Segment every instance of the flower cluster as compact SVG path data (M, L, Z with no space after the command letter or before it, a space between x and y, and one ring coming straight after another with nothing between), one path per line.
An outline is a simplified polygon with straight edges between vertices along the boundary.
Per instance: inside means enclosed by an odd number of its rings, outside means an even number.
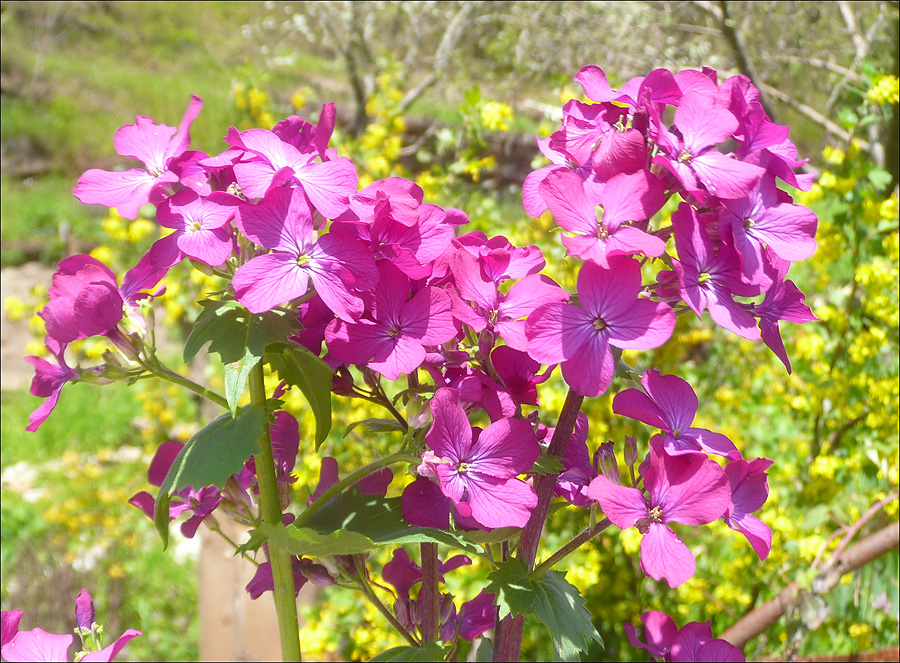
M74 191L80 201L114 206L131 219L146 202L155 205L158 224L168 230L118 285L114 275L95 259L76 255L60 263L43 316L57 366L32 358L37 371L32 391L49 399L33 416L32 429L48 417L64 383L78 379L133 379L165 371L155 356L148 294L170 268L186 258L231 281L214 304L244 308L249 316L282 315L291 331L277 342L305 347L334 370L331 391L384 405L408 436L403 448L416 476L401 496L402 516L410 526L463 530L531 527L552 492L581 507L596 503L615 526L640 530L642 567L647 575L678 586L694 574L694 557L668 524L703 525L720 518L745 535L762 559L771 547L771 531L753 515L767 498L766 459L745 460L735 444L722 434L692 425L700 402L683 379L647 369L638 388L618 392L612 410L659 429L635 475L638 456L633 439L625 448L633 485L623 486L612 442L601 446L590 460L587 417L575 417L570 441L542 413L537 386L558 366L577 403L610 390L623 349L650 350L667 342L681 313L709 311L713 321L745 339L762 339L791 371L778 324L815 320L801 293L786 276L791 262L809 257L815 249L816 217L778 186L778 180L801 189L810 185L785 127L770 122L761 108L758 91L740 75L719 83L716 71L655 71L613 91L601 69L589 65L576 77L593 103L567 102L560 130L537 144L553 164L530 174L524 185L524 205L529 214L553 213L569 256L580 261L575 294L540 273L546 263L538 246L516 247L504 237L462 232L467 214L425 202L420 186L395 176L359 189L354 164L328 147L335 123L335 105L324 105L317 125L292 116L268 129L228 130L224 152L214 156L189 150L189 129L202 104L195 96L177 130L144 117L116 132L118 153L140 159L147 168L118 173L87 171ZM252 458L220 488L193 485L172 496L170 519L189 511L181 531L188 537L220 507L249 526L258 523L256 461ZM493 597L484 593L457 613L451 599L441 610L442 629L474 637L493 624ZM72 369L65 363L65 344L92 335L108 336L123 356L95 369ZM397 589L397 619L411 632L420 623L409 590L419 575L400 550L383 574ZM270 427L278 480L288 484L299 446L298 424L291 416L279 411ZM171 441L161 447L150 467L149 482L160 486L182 447ZM306 506L319 509L324 491L350 488L338 480L336 460L325 458L320 482ZM406 376L409 421L400 414L381 382ZM563 470L544 491L537 464L544 450L559 454ZM294 556L296 589L313 576L332 583L329 570ZM248 589L254 597L273 587L272 568L263 563ZM358 489L383 495L390 482L372 471ZM131 501L151 515L155 499L143 492ZM665 265L652 283L644 283L644 264ZM652 220L672 200L671 226ZM278 491L285 510L289 491ZM707 454L724 457L724 468Z

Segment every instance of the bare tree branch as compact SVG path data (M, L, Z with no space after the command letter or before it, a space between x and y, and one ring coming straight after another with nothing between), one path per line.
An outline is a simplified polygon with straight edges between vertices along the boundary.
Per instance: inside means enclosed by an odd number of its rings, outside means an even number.
M402 113L421 96L423 92L436 83L442 75L447 64L449 57L459 40L464 22L474 9L474 5L470 2L464 2L447 27L435 53L432 69L429 73L420 83L405 94L399 105L399 112Z
M740 71L749 78L754 85L761 91L760 102L765 112L773 122L779 123L778 115L768 95L763 89L762 80L755 66L749 57L742 30L738 30L731 14L729 3L725 0L720 0L722 34L731 47Z
M795 100L785 93L770 86L764 83L759 83L758 86L762 92L763 89L771 96L776 98L798 111L824 128L830 133L849 143L854 137L848 132L811 107ZM858 143L860 148L871 154L873 148L868 141L857 138Z
M778 61L787 61L821 68L841 75L856 82L864 82L866 79L861 75L847 68L833 62L820 59L820 58L781 54L770 54L768 58Z
M892 550L900 546L900 528L897 523L892 523L846 550L835 563L833 567L820 574L812 583L818 593L825 593L832 590L839 582L842 576L863 566ZM801 596L802 591L797 584L792 582L776 596L750 612L724 632L720 637L740 648L773 625L790 609Z

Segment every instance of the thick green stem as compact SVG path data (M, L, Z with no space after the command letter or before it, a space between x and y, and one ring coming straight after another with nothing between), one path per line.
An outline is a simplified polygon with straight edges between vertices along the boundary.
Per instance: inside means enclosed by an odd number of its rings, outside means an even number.
M299 626L296 602L296 595L291 556L287 550L270 544L269 553L274 584L275 603L283 661L302 661L299 639ZM273 526L282 525L282 511L278 491L273 451L269 426L266 422L263 434L258 441L262 451L254 457L259 489L260 512L264 521ZM258 363L251 371L249 378L251 399L252 404L264 408L267 401L262 364Z
M552 473L535 477L534 487L537 497L537 503L521 535L516 554L517 559L525 563L529 570L533 568L538 546L557 479L557 475ZM495 639L493 654L493 661L518 661L520 657L525 615L507 616L500 622L496 630L499 634ZM548 455L563 457L569 444L584 397L569 389L548 450Z
M421 457L401 453L397 453L375 461L352 473L327 490L301 513L294 522L295 527L303 527L317 511L334 497L370 474L394 463L403 462L417 463L421 462Z
M423 643L433 642L438 639L439 625L439 594L438 587L439 573L438 544L433 542L422 542L420 546L422 570L423 574L420 594L421 598L420 605L422 610L421 637Z

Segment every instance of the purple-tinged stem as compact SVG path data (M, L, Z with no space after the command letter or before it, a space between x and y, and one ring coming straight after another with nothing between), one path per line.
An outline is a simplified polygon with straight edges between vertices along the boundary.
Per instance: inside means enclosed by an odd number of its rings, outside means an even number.
M533 568L540 539L557 478L556 474L537 475L534 484L534 488L537 495L537 503L522 533L517 549L516 558L525 563L529 570ZM495 640L493 654L493 661L518 661L520 657L524 623L524 615L509 615L495 626ZM565 454L574 430L577 417L580 412L584 397L569 389L552 438L547 453L562 458Z
M439 627L439 596L438 585L439 575L438 544L433 542L424 542L420 544L421 564L423 575L419 602L422 610L421 637L423 643L433 642L438 639Z

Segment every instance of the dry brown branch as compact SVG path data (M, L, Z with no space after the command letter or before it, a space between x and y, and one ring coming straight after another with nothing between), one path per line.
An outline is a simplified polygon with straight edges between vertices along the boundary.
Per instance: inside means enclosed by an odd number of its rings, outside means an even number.
M900 526L895 522L872 534L843 552L831 568L824 571L812 581L817 594L823 594L832 590L839 582L842 576L865 565L892 550L900 545ZM740 648L773 625L795 604L803 590L795 583L791 582L776 596L750 612L724 632L720 637Z

